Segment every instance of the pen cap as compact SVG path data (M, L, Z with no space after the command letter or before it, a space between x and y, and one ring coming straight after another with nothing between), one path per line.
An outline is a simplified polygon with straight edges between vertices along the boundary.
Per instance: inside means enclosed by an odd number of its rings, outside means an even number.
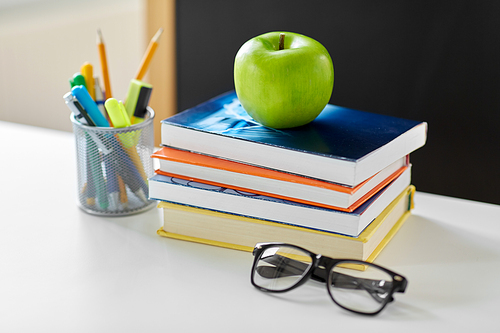
M74 74L73 77L69 79L70 84L71 88L75 87L76 86L82 85L87 88L86 83L84 76L79 72L78 72Z
M136 117L144 118L151 94L152 90L152 85L135 79L132 79L130 82L127 94L125 101L125 107L127 111L129 118Z
M114 98L110 98L106 100L104 105L107 112L114 127L119 128L127 127L131 125L130 120L128 116L122 103Z

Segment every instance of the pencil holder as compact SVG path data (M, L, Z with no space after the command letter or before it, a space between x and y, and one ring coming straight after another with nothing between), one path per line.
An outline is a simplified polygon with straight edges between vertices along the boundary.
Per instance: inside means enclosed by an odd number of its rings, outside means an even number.
M155 202L148 200L148 178L154 174L152 158L150 158L154 148L154 111L148 107L148 114L143 122L125 128L97 127L83 125L71 115L71 119L76 142L78 204L85 211L91 214L107 216L122 216L141 212L155 206Z

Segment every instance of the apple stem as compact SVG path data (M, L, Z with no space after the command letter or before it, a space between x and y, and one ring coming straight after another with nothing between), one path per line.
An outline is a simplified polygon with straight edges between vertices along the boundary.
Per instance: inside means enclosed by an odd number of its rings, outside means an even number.
M279 38L279 50L283 50L284 48L284 41L285 35L284 33L280 33Z

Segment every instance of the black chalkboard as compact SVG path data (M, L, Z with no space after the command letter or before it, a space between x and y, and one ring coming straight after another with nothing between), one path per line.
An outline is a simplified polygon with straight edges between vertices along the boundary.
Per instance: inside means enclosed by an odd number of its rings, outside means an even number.
M281 30L301 33L319 41L329 50L335 65L335 85L330 103L357 109L429 122L428 143L410 156L413 166L413 184L421 191L500 204L500 178L498 174L500 158L500 23L500 2L494 1L340 1L256 0L252 1L192 0L180 0L176 2L177 32L178 110L184 110L233 88L233 63L236 52L245 41L262 33Z

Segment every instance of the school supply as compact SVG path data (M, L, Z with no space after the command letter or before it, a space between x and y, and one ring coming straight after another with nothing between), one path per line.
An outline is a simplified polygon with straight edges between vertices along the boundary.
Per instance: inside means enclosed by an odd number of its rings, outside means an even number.
M153 124L154 112L148 105L152 89L151 84L133 79L130 102L132 112L130 117L123 103L112 97L105 47L101 31L97 30L97 42L104 88L104 93L98 79L94 74L93 66L86 61L70 80L71 92L66 93L63 97L71 112L71 119L76 140L79 206L88 213L99 215L120 216L139 212L153 207L156 202L148 200L148 178L154 174L153 165L150 156L154 147L154 129ZM161 30L152 41L140 66L140 72L145 74L156 47Z

